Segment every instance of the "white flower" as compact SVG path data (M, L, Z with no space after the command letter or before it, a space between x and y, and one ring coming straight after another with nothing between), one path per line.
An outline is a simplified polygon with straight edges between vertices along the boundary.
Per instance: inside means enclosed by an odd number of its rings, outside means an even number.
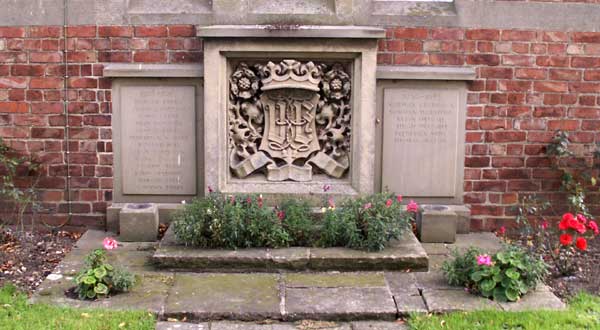
M185 205L187 203L185 202L187 201L183 200L182 199L181 204Z

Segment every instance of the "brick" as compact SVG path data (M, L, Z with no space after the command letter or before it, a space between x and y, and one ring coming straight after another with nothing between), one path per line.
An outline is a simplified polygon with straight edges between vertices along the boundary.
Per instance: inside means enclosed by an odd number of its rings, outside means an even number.
M568 88L570 92L579 93L600 93L600 82L571 82L568 84Z
M0 77L0 89L5 88L10 88L23 89L27 87L27 83L28 79L24 77Z
M133 61L135 62L150 63L159 63L164 62L167 60L167 56L166 52L162 51L135 51L133 57Z
M167 27L163 26L136 26L134 30L134 35L137 37L165 37L169 34L168 33Z
M168 36L171 37L195 37L196 32L194 26L190 25L172 25L168 27Z
M596 68L600 67L600 58L594 57L573 57L571 61L571 67L588 68Z
M501 36L501 40L506 41L534 41L536 37L536 32L532 31L507 30L503 30Z
M84 127L86 128L71 128L69 131L69 137L70 139L74 139L93 140L98 139L98 129L96 128L90 128Z
M490 164L490 157L466 157L465 160L465 167L475 168L482 167L488 167Z
M460 29L448 28L437 28L432 30L432 34L431 38L433 39L440 40L460 40L464 39L464 34L465 36L464 30Z
M519 68L515 70L515 77L521 79L533 79L538 80L545 79L547 74L547 70L545 69L523 68Z
M502 119L483 119L479 120L479 125L482 130L487 130L504 129L508 128L508 124L506 120Z
M584 80L589 81L600 80L600 70L585 70L584 75Z
M506 65L521 66L532 66L535 58L533 56L523 55L502 55L502 64Z
M79 153L73 152L69 154L69 161L73 163L74 164L97 164L98 160L96 153Z
M532 82L530 81L508 80L501 80L503 81L499 81L498 88L498 90L505 91L527 91L531 90Z
M33 89L59 89L63 87L63 79L61 78L47 77L35 77L30 79L29 87Z
M428 56L425 54L394 54L394 64L415 65L424 65L428 64Z
M565 82L560 82L540 81L535 81L534 84L534 89L535 91L544 92L567 92L568 90L568 84Z
M96 126L111 126L111 116L109 115L88 115L84 116L83 122L85 125Z
M16 76L42 76L44 75L45 67L42 65L13 65L11 68L11 75Z
M395 28L394 31L394 38L399 39L426 39L428 35L428 33L427 29L423 28Z
M418 40L417 41L413 40L406 40L408 41L404 41L404 50L407 52L422 52L423 48L422 43L422 41Z
M508 191L516 191L520 192L525 191L539 191L540 189L540 184L537 182L529 180L510 180L512 181L508 181Z
M97 56L95 51L73 51L67 53L67 61L70 63L85 63L96 62L97 59L96 55Z
M29 136L29 128L25 127L0 127L0 136L4 138L25 138Z
M201 63L203 58L203 53L199 52L189 52L185 51L183 52L169 52L169 62L172 63Z
M96 26L71 26L67 27L67 36L70 37L96 37Z
M572 42L581 43L600 43L600 32L574 32L572 33L571 34L571 38Z
M489 191L498 192L505 192L506 190L506 182L504 181L476 181L474 182L473 183L473 191L486 191L491 192Z
M71 88L98 88L98 80L99 79L93 78L72 77L68 78L68 86Z
M500 31L498 30L486 29L472 29L466 31L466 39L477 40L499 40L500 35Z
M479 70L479 76L482 78L488 78L505 79L509 79L513 77L513 69L511 68L497 68L485 67L481 67Z
M566 120L560 119L562 120L549 120L548 123L548 129L551 130L558 130L573 131L578 129L579 127L579 121L577 120Z
M25 37L26 33L26 32L25 28L21 27L10 27L4 26L6 27L0 27L0 38L21 38Z
M133 34L133 28L130 26L102 26L98 27L98 36L101 37L131 37Z
M500 62L500 56L493 54L474 54L472 55L467 55L466 60L468 64L479 65L486 65L495 66L499 64Z
M583 73L579 70L557 69L553 69L549 70L549 74L550 72L549 78L552 80L581 80L582 74Z
M0 102L0 113L27 113L28 111L28 104L25 102Z
M516 167L523 167L524 165L524 158L522 157L495 157L493 158L492 159L492 166L497 168Z
M35 114L57 114L62 113L64 112L63 107L63 103L46 102L44 103L32 103L31 106L31 112Z
M552 31L550 32L543 32L542 36L542 40L544 41L551 42L564 42L568 41L568 34L564 32Z
M465 60L463 55L457 54L430 54L429 57L430 64L437 65L461 65L463 64Z
M62 62L62 53L60 52L31 52L29 56L31 62L38 63L57 63Z
M536 59L536 63L538 66L559 67L567 67L569 64L569 58L564 56L538 56Z
M486 132L486 142L495 142L499 143L510 142L514 142L525 141L526 137L526 132L518 131L495 131L493 132Z
M31 131L31 137L34 138L39 138L58 139L62 139L64 136L64 129L62 128L40 128L34 127Z

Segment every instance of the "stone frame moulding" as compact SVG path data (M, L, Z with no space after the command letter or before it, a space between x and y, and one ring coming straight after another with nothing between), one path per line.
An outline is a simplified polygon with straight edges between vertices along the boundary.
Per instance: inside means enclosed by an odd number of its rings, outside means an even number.
M228 25L197 27L197 35L203 38L204 48L204 76L205 84L204 105L205 111L204 141L205 187L224 193L248 193L281 194L308 196L321 193L324 184L331 184L333 195L354 195L373 192L375 175L375 97L377 39L385 37L385 31L379 28L351 26L298 26L289 27ZM297 60L303 63L326 61L332 62L339 61L349 63L352 88L350 103L352 109L350 171L346 178L325 180L321 178L306 182L282 181L276 182L248 177L242 180L231 175L229 163L228 109L229 103L229 80L237 63L245 60L278 63L285 60Z
M103 73L104 77L112 78L112 100L113 110L112 117L113 139L113 162L114 170L113 174L114 180L112 209L120 209L124 203L172 203L179 204L183 200L188 200L194 197L203 195L203 153L204 145L201 131L204 127L203 118L203 68L201 64L142 64L120 63L110 63L105 65ZM194 160L196 181L193 185L195 193L176 194L162 193L125 193L123 149L121 145L123 138L123 107L124 103L122 87L136 87L140 86L155 87L163 86L180 87L188 86L194 88L195 119L194 126L195 133L194 148L196 155ZM167 210L174 207L168 205Z
M376 174L375 191L382 191L385 187L383 181L384 166L383 161L384 137L384 101L386 89L416 89L438 91L454 91L456 95L458 108L454 119L456 123L456 163L449 165L454 167L452 193L446 192L439 195L426 197L406 195L405 197L412 199L420 203L435 204L462 205L464 190L464 174L465 140L467 82L476 79L476 70L472 67L448 67L438 66L434 67L416 66L378 66L377 71L377 100L376 155ZM441 166L448 166L445 164L437 164Z

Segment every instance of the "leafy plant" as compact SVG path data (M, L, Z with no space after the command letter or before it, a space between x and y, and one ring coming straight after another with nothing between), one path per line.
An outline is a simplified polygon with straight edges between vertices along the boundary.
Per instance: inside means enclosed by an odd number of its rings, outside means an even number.
M39 206L37 199L36 187L40 177L39 169L40 165L32 155L26 156L20 156L6 144L0 136L0 198L13 206L15 218L13 219L15 224L20 227L22 232L24 229L24 215L26 210L30 208L36 210ZM15 184L17 176L24 176L30 179L27 187L21 187Z
M442 269L450 285L461 285L465 287L471 292L497 301L517 301L520 297L536 287L547 274L547 266L543 260L528 255L526 251L516 246L507 246L492 256L484 254L479 249L471 248L464 254L454 251L454 260L445 262Z
M176 236L183 244L205 248L233 248L266 247L277 248L291 246L321 246L325 247L340 246L373 251L382 250L389 240L399 237L403 230L409 226L410 214L404 211L400 201L388 194L379 194L343 201L341 208L336 208L333 200L327 200L328 206L322 213L322 219L312 212L308 203L297 200L286 200L275 208L265 207L262 195L226 196L213 192L206 197L194 200L175 215L173 224Z
M75 278L76 287L75 290L81 300L88 299L94 299L106 297L111 293L126 292L130 290L135 283L135 279L134 275L123 269L115 268L107 262L106 250L96 249L86 256L85 261L85 266L78 274ZM108 245L105 242L105 247Z

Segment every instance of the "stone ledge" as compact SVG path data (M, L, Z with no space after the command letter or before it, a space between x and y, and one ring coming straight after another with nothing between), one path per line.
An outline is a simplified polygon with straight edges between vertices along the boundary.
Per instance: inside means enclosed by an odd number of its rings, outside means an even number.
M383 251L372 253L344 248L314 248L296 247L277 249L268 249L264 248L232 250L216 249L200 249L178 245L171 226L151 259L159 268L191 271L214 272L250 272L297 271L303 270L328 271L422 271L428 271L428 256L412 232L408 230L400 240L394 241Z
M204 76L203 64L158 64L113 63L105 65L103 73L104 77L172 77L195 78Z
M379 80L391 80L395 79L410 80L474 80L476 77L476 72L475 68L469 67L451 67L429 66L377 66L376 78Z
M348 39L381 38L385 38L385 30L380 28L361 26L327 26L305 25L214 25L210 26L203 26L197 27L197 36L207 38L207 37L238 38L242 37L281 38L343 38Z

